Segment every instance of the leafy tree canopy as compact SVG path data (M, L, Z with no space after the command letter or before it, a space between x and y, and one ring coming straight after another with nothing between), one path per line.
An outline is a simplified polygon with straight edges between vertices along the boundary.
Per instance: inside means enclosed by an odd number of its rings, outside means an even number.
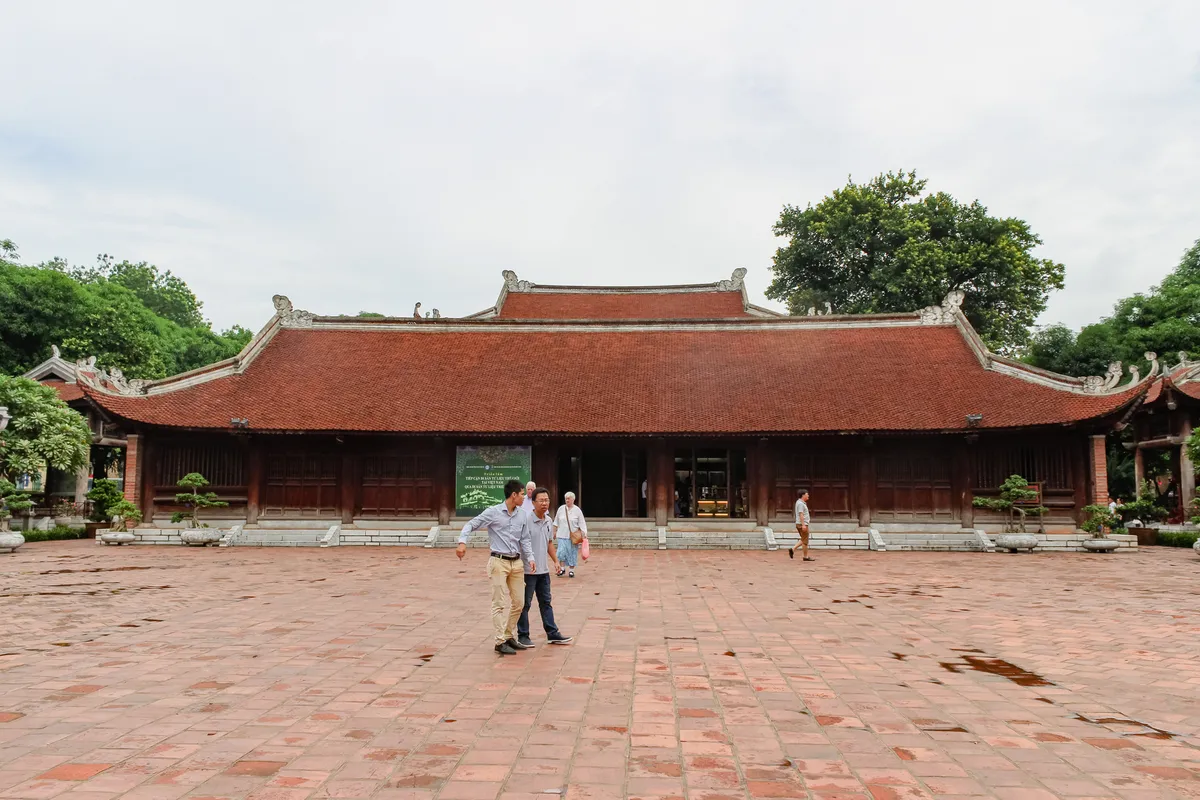
M1116 302L1112 315L1075 333L1064 325L1051 325L1035 333L1023 357L1028 363L1060 373L1077 376L1102 374L1110 362L1119 360L1126 364L1141 363L1145 352L1155 352L1171 366L1180 350L1200 356L1200 239L1185 254L1174 271L1146 293L1138 293Z
M12 477L35 472L45 464L66 471L75 471L88 462L91 440L91 434L83 417L65 404L53 389L30 379L0 375L0 407L6 407L12 418L4 431L0 433L0 477Z
M774 227L775 234L789 241L774 254L774 279L765 294L773 299L786 301L793 315L829 302L837 313L865 313L908 311L939 304L949 292L958 288L966 293L965 314L985 341L996 351L1011 352L1028 341L1030 327L1045 308L1049 291L1063 288L1064 265L1030 254L1041 241L1022 219L992 217L978 201L965 205L946 193L925 193L926 182L913 172L888 173L860 185L849 182L812 207L786 206Z
M233 356L251 339L251 333L239 325L218 335L199 315L200 304L181 280L148 264L113 263L102 256L98 267L86 270L71 267L58 258L35 267L18 263L16 246L6 239L0 243L0 347L0 373L21 374L50 356L52 344L61 346L65 358L96 356L101 366L121 369L127 377L153 379L182 372Z

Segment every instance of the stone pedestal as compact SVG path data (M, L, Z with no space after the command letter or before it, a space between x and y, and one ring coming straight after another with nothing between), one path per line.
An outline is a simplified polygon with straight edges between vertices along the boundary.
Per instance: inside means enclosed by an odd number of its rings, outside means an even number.
M180 539L185 545L192 546L199 546L216 545L219 541L222 535L220 530L207 528L185 529L180 535Z
M1107 538L1093 538L1082 543L1083 549L1093 552L1114 552L1118 547L1118 542Z
M0 532L0 552L12 553L25 543L25 539L21 533L14 531L5 530Z
M1020 550L1027 550L1031 552L1038 544L1038 540L1036 536L1028 534L1002 534L995 537L995 548L1003 550L1007 550L1014 553Z
M106 545L115 545L130 544L136 540L135 534L125 531L102 530L97 533L97 540Z

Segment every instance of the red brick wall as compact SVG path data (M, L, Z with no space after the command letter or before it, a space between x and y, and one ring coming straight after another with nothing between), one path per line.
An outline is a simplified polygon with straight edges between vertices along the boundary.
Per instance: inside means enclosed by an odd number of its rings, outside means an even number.
M1106 440L1105 436L1100 435L1090 437L1090 461L1092 481L1092 496L1089 501L1093 504L1107 505L1110 500L1107 490L1108 477L1107 472L1107 463Z
M140 506L141 473L139 451L142 437L138 434L128 434L127 439L124 486L124 498L129 501Z

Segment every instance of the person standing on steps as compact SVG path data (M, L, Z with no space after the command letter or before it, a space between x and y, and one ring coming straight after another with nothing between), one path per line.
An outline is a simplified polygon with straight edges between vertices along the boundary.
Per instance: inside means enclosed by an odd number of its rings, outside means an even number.
M578 547L587 533L586 521L581 510L575 503L576 495L572 492L567 492L564 496L564 503L557 511L554 521L557 549L558 570L557 574L560 578L566 573L571 578L575 577L574 571L578 564Z
M549 644L564 645L571 643L572 638L561 633L555 623L551 600L550 562L558 567L552 521L548 511L550 500L548 489L536 488L534 495L534 513L528 517L528 526L531 533L532 549L539 559L545 557L540 570L532 563L524 576L524 606L517 624L517 648L528 649L535 646L530 637L530 611L535 594L543 627Z
M802 557L804 561L816 561L808 555L809 544L809 537L810 513L808 505L809 494L807 490L801 489L795 505L795 522L799 537L799 545L802 550ZM796 547L794 546L788 549L789 558L794 559Z
M532 545L529 514L521 508L522 488L520 480L507 481L504 488L506 498L504 502L488 508L475 518L464 525L456 550L457 557L461 560L465 556L467 543L472 532L481 528L487 528L490 550L487 572L492 591L492 607L491 612L495 638L495 651L501 655L512 655L518 651L514 630L524 605L524 562L533 571L546 553L536 557Z

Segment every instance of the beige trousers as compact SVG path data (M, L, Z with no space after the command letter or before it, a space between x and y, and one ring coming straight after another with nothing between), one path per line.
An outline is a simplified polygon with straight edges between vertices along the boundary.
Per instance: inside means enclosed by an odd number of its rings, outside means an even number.
M501 644L510 639L515 639L515 628L524 607L524 598L525 586L523 561L519 559L511 561L490 556L487 567L487 572L492 589L492 618L496 644Z

